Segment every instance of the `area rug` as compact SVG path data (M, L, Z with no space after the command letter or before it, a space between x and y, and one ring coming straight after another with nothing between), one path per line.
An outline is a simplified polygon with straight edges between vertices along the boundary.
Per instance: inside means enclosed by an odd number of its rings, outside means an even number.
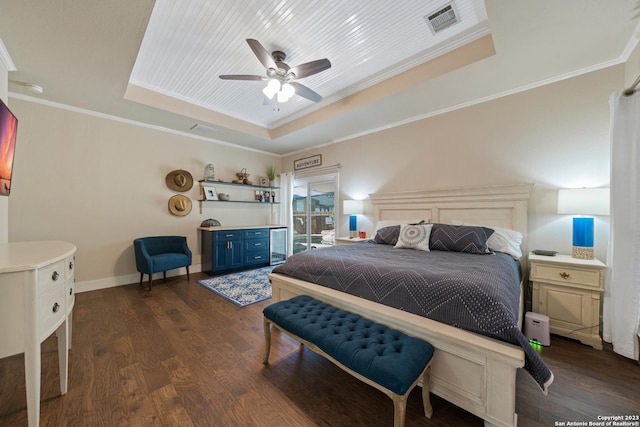
M272 289L267 276L275 266L269 266L262 268L219 276L196 281L201 285L240 307L243 307L272 297Z

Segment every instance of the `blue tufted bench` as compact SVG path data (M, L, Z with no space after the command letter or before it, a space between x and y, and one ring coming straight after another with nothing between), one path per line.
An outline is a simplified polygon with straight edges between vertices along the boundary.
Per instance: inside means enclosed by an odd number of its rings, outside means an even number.
M263 310L266 347L263 363L268 364L271 339L271 325L307 346L312 350L326 358L348 373L383 392L394 400L394 427L404 427L407 398L412 389L422 380L423 384L423 402L426 417L431 418L432 410L429 398L429 380L431 360L434 352L433 346L427 342L404 334L398 331L319 301L305 295L300 295L285 301L281 301L270 305Z

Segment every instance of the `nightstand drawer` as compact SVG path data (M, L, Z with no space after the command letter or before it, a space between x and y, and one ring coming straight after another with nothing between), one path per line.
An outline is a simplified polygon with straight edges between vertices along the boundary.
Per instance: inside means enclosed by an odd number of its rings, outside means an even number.
M560 266L553 266L535 263L532 267L531 276L532 280L543 281L550 281L554 282L588 286L598 288L601 286L600 281L600 271L591 269L591 270L572 268Z

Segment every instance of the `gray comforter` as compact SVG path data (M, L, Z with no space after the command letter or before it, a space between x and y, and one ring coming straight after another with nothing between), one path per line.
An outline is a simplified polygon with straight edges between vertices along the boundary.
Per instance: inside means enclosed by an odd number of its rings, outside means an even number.
M545 393L554 377L518 327L520 268L519 263L510 256L499 252L489 255L479 255L456 252L433 251L429 252L409 249L397 249L389 245L370 243L359 243L307 251L293 255L283 264L275 268L273 272L290 276L338 290L473 332L520 346L525 352L525 368L533 377Z

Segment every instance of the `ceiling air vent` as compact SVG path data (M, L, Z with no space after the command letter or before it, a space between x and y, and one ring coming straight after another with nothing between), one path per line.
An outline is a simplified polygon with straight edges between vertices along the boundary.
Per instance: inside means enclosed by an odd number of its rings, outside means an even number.
M459 22L459 19L457 11L453 2L436 11L425 16L423 16L433 34L435 34L454 24Z

